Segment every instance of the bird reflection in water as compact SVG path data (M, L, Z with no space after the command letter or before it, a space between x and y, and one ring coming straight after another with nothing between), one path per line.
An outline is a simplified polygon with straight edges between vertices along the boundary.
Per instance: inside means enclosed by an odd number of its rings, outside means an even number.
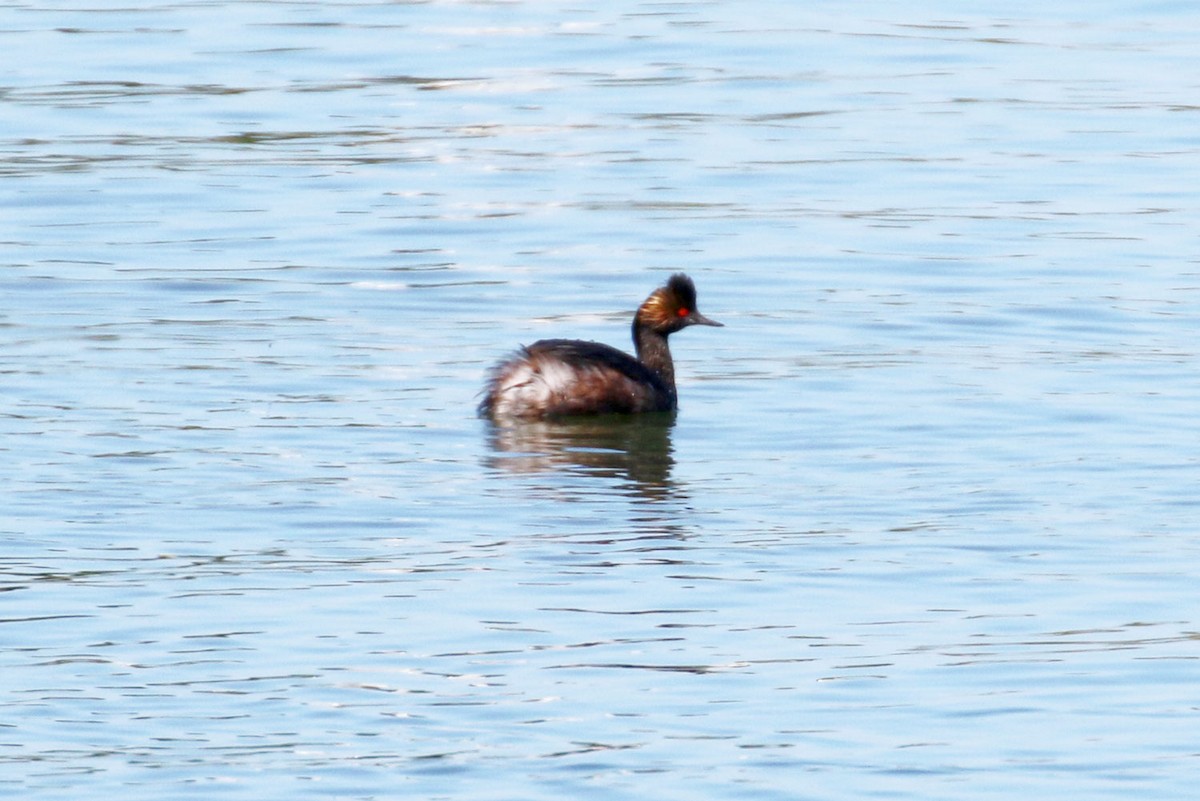
M628 481L640 496L650 500L661 500L673 495L671 474L674 463L671 441L671 432L675 422L675 412L634 415L607 415L536 421L513 421L489 425L489 443L492 451L486 462L489 467L517 474L525 474L561 470Z

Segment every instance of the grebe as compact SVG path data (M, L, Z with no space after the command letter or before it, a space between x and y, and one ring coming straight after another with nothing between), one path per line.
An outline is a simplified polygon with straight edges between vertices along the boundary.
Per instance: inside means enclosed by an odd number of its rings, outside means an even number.
M556 339L542 340L520 349L513 357L493 367L479 409L480 416L533 419L571 415L673 411L678 407L673 364L667 340L669 335L691 325L723 326L697 312L695 284L683 273L673 275L664 286L653 291L637 310L631 327L637 358L607 345L589 341Z

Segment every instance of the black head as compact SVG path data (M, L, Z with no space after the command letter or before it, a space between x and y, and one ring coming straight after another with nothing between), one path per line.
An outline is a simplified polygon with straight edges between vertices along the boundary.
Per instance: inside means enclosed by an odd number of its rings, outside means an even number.
M670 278L665 286L655 290L639 309L635 319L635 326L645 325L664 335L675 332L691 325L723 326L723 324L707 318L697 310L696 291L693 281L684 273L677 273Z

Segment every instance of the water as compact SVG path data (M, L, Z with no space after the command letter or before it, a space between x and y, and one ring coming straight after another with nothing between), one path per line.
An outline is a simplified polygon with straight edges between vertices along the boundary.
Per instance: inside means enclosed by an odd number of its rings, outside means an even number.
M26 799L119 794L122 798L834 798L1191 797L1197 757L1197 323L1195 15L1186 4L1062 4L1052 7L800 3L238 3L10 4L0 11L3 395L0 788ZM696 278L702 310L728 327L690 330L674 338L682 404L678 418L494 428L472 416L485 369L520 341L574 335L626 346L628 315L649 290L676 269Z

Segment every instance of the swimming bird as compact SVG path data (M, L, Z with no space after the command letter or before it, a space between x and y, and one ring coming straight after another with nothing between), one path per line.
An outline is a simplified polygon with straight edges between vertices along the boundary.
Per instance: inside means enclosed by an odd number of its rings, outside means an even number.
M672 275L665 285L655 289L636 311L631 328L637 358L610 346L590 341L558 339L541 340L523 348L491 369L478 411L480 415L498 419L539 419L576 415L673 411L678 407L674 368L667 337L691 325L723 326L701 314L696 307L696 291L693 281L683 273Z

